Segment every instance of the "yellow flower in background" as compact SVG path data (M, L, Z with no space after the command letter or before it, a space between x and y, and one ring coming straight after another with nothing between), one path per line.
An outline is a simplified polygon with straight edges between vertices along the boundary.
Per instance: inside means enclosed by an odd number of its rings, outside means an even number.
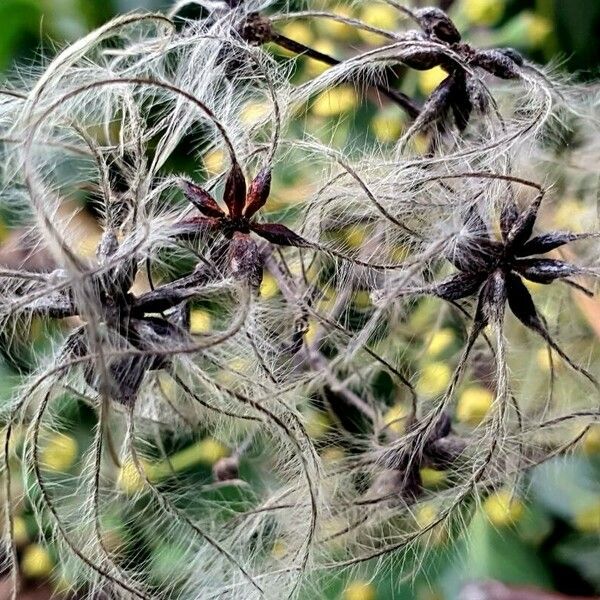
M364 228L355 226L353 227L349 227L345 230L344 235L345 240L348 246L352 248L361 248L367 238L367 234Z
M179 389L178 385L170 375L164 372L160 372L158 375L158 380L160 389L162 393L168 400L172 401L176 400Z
M95 256L95 253L101 238L101 234L98 232L93 232L87 231L85 232L81 232L76 236L75 245L77 253L86 257L91 257Z
M422 484L425 488L435 488L440 486L447 482L447 474L445 471L434 469L429 467L425 467L420 469L420 473Z
M211 467L221 459L230 456L229 448L219 441L209 436L173 454L167 459L151 464L146 464L144 467L146 473L152 482L157 482L172 475L173 472L177 473L202 465L207 467Z
M425 134L419 132L412 140L413 148L416 154L423 155L429 150L429 137Z
M369 25L381 29L395 31L398 26L400 13L393 6L383 3L378 2L376 3L367 3L360 13L360 19ZM376 33L363 30L358 30L359 36L366 42L374 45L384 42L386 38Z
M120 488L128 495L132 495L143 490L145 485L145 482L142 476L139 472L133 460L128 460L123 463L120 470L117 482ZM141 466L145 469L145 464Z
M209 333L212 329L212 316L208 311L200 309L195 309L190 312L190 332L193 334L198 334Z
M311 345L315 340L317 334L319 330L319 325L317 321L311 319L308 323L306 333L305 331L304 338L306 345Z
M281 560L286 556L287 552L287 547L285 542L281 539L276 539L273 544L271 551L271 556L277 560Z
M410 248L405 245L401 244L399 245L395 245L392 250L390 254L390 258L396 262L400 263L406 260L410 255Z
M201 465L208 467L212 466L219 460L230 455L229 449L219 441L209 436L171 455L168 461L164 460L151 465L145 465L145 472L152 481L157 481L168 476L173 472L177 473Z
M311 58L307 58L306 71L309 76L318 76L327 70L330 66L322 62ZM335 46L329 40L318 40L312 47L319 52L330 56L334 56L336 52Z
M584 436L582 440L582 447L585 454L591 455L596 454L600 454L600 424L593 424Z
M327 518L322 521L320 531L320 536L325 538L327 546L330 550L342 549L345 545L345 535L343 532L347 531L350 524L347 520L341 517L332 516Z
M31 579L41 579L49 577L52 571L54 564L49 552L45 547L39 544L32 544L25 549L21 560L21 570L25 577Z
M550 353L547 347L539 349L536 354L536 361L541 370L550 371L551 364L550 359ZM551 352L553 369L557 369L563 366L563 362L560 356L553 350Z
M228 363L228 367L232 370L237 372L241 372L243 373L248 371L250 366L248 361L244 358L240 357L232 358Z
M524 279L523 278L523 282L530 292L535 293L539 292L545 288L544 284Z
M523 502L518 498L509 490L500 490L489 495L483 504L483 508L490 522L497 527L503 527L513 525L521 519L525 510Z
M430 338L426 348L426 355L432 357L436 357L445 352L449 348L451 347L455 340L455 336L454 331L450 328L442 328L435 332Z
M553 211L553 222L555 226L570 230L576 232L583 232L582 222L584 211L584 206L581 200L574 198L563 198Z
M472 386L467 388L461 393L457 404L456 415L458 420L464 423L475 426L481 423L487 415L494 401L494 395L492 391L482 386Z
M329 516L321 521L318 534L320 538L324 541L328 550L333 551L339 550L345 547L346 541L346 533L350 525L347 519L344 519L340 517Z
M51 436L43 446L41 451L40 460L43 468L53 471L62 472L66 471L73 465L77 458L78 454L78 443L72 436L60 433Z
M193 334L201 334L210 332L212 329L212 319L211 315L207 311L200 309L193 309L190 314L190 332Z
M4 242L7 238L9 235L10 231L6 224L4 220L0 218L0 243Z
M442 393L449 384L452 374L450 367L446 363L440 362L433 362L425 365L422 369L421 374L417 382L416 388L418 392L428 397L433 397Z
M415 521L420 529L425 529L431 527L439 518L439 512L437 507L431 503L424 503L417 508L414 514ZM443 522L441 522L430 529L426 538L424 538L425 543L436 545L441 544L447 539L447 533Z
M528 10L524 10L517 14L504 25L498 32L498 38L501 42L503 46L514 46L520 49L526 49L530 50L539 48L545 45L553 31L553 24L551 20L542 14Z
M244 105L241 110L240 119L242 123L249 126L257 123L266 118L269 114L271 109L268 103L264 102L252 101L254 102L249 102Z
M419 527L422 528L428 527L436 521L438 517L438 510L433 504L429 503L425 503L419 506L415 514L415 519Z
M370 126L373 134L377 140L383 143L389 143L397 141L403 131L404 125L399 115L391 112L381 111L371 119Z
M350 86L342 85L323 92L316 98L312 106L312 110L313 114L319 117L333 117L352 110L358 106L359 100L358 96L354 88Z
M365 290L361 290L354 293L352 298L352 302L355 307L359 309L365 309L371 306L372 302L371 295L369 291Z
M331 446L324 449L321 453L321 458L324 463L331 463L336 462L343 459L345 455L344 449L338 446Z
M239 357L228 360L227 367L219 370L216 376L219 382L226 384L230 384L238 380L241 374L247 374L250 370L250 364L245 358Z
M279 291L279 287L277 282L275 278L269 273L265 273L260 287L260 294L262 298L267 299L273 298L277 295Z
M29 337L31 341L38 342L43 336L47 336L47 331L45 328L45 324L42 319L37 317L33 317L30 324L29 331Z
M229 455L229 449L217 440L211 437L207 437L191 447L179 453L173 457L172 462L174 467L177 468L177 459L184 460L180 457L185 456L186 450L190 452L190 456L195 455L197 458L198 462L211 466L220 459Z
M316 26L319 32L329 37L339 41L346 41L354 38L355 34L354 28L342 22L327 18L316 19ZM351 7L339 4L341 5L333 5L328 11L343 17L353 17Z
M537 13L529 11L524 11L518 16L524 21L527 38L526 38L531 48L537 48L543 45L551 34L553 30L553 25L550 19Z
M465 16L469 22L475 25L488 26L496 24L503 16L505 8L505 2L502 0L463 0L461 5Z
M27 542L29 537L26 522L23 518L19 516L15 516L13 519L13 534L14 542L16 546L22 546Z
M328 415L322 411L312 410L306 414L306 431L310 438L317 440L323 438L327 433L331 426L331 422Z
M577 512L574 517L574 526L580 531L584 533L600 533L600 502Z
M213 175L219 173L224 169L225 165L225 152L220 149L213 149L206 153L203 158L203 163L206 170L209 174Z
M431 69L419 72L418 77L418 83L419 89L424 96L429 96L436 88L449 74L439 66L437 66Z
M402 404L395 404L394 406L390 407L383 417L384 424L392 433L400 434L404 433L406 428L406 418L409 413L408 407Z
M393 31L397 28L400 16L401 13L394 7L384 2L366 2L360 13L360 19L369 25L376 27Z
M344 600L376 600L376 589L373 584L365 581L354 581L349 584L344 591Z
M290 21L281 28L281 33L285 36L298 42L306 46L312 46L314 39L314 34L307 22L297 21Z

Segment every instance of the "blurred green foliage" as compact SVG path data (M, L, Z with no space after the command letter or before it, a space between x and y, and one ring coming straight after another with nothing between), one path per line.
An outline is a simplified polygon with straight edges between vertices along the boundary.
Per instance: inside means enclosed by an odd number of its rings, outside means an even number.
M163 0L1 0L0 5L0 70L6 70L10 65L23 60L35 60L41 47L47 50L49 45L55 43L60 45L77 38L116 15L137 9L152 10L163 8L170 3Z
M465 0L466 5L475 6L474 12L480 14L484 25L493 25L495 32L494 41L502 45L512 45L526 52L533 58L544 62L554 59L571 71L577 71L587 78L597 75L600 58L600 4L597 0ZM115 15L134 10L154 10L167 7L172 3L168 0L1 0L0 5L0 71L17 61L35 59L40 48L47 49L51 43L60 44L75 39ZM459 0L454 3L459 9L463 0Z

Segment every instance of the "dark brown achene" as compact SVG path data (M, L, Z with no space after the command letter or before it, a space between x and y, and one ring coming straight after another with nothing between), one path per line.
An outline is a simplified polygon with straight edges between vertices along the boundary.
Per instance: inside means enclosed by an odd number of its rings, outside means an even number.
M109 266L119 252L119 245L114 230L108 229L99 242L97 253L98 264L106 269L88 279L84 294L78 285L69 281L65 272L59 269L49 275L48 279L63 284L59 291L39 298L29 310L30 316L58 318L78 317L84 323L72 332L64 345L63 354L67 359L88 357L98 351L96 346L116 349L125 352L125 356L110 356L107 352L106 363L100 370L96 361L84 361L84 376L88 385L100 392L108 394L122 404L129 406L133 404L147 372L168 369L171 363L168 356L163 356L160 350L169 344L181 343L185 340L187 333L176 320L176 314L157 316L153 313L156 307L147 295L135 296L130 292L137 270L138 257L134 254L123 258L113 266ZM166 284L153 293L161 294L162 304L159 309L163 311L177 307L182 301L178 290ZM101 308L92 327L89 309L91 303Z
M268 17L263 16L256 12L254 12L247 15L238 30L241 38L245 41L252 45L258 46L270 42L273 35L272 25Z
M474 78L463 65L480 69L501 79L515 79L520 77L523 59L519 53L511 49L478 49L462 41L460 33L452 21L441 9L428 7L409 13L419 25L423 32L413 32L414 42L433 42L437 47L430 48L417 44L403 61L408 67L418 70L426 70L436 67L440 67L449 74L429 96L419 116L419 130L435 126L440 133L445 130L448 115L452 114L457 129L461 133L467 128L474 105L482 105L483 100L476 98ZM453 58L452 54L460 56L460 62ZM440 48L440 44L447 47L447 52Z
M466 441L453 433L451 418L448 413L443 412L424 440L420 437L415 437L414 444L410 444L400 451L393 451L386 455L384 462L386 470L375 479L370 489L370 495L395 501L400 499L407 504L412 504L421 496L424 490L421 474L421 468L428 467L438 469L447 469L457 465L467 446ZM416 429L418 424L415 420L407 426L408 431Z

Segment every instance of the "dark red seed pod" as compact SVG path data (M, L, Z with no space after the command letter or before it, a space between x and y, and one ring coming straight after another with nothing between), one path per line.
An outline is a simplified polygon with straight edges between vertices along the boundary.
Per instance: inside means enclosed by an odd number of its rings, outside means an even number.
M430 52L431 51L416 51L402 57L402 62L411 69L424 71L429 70L439 65L444 59L443 55Z
M535 254L543 254L560 247L568 243L575 241L598 237L598 234L588 233L581 233L581 234L564 231L553 231L535 237L526 242L522 247L515 249L515 256L529 256Z
M445 469L452 467L465 451L467 446L467 442L455 435L449 435L449 436L441 438L432 443L428 449L427 458L427 463L434 468Z
M479 326L483 327L489 323L498 324L502 322L505 304L507 299L506 294L506 276L502 271L498 270L491 274L486 281L480 292L478 304L476 311L475 321Z
M495 76L504 79L514 79L520 77L519 66L511 56L500 50L490 49L492 50L482 50L477 52L472 62L476 66L481 68Z
M470 272L459 272L448 279L437 284L432 287L431 292L438 297L447 300L458 300L475 294L481 287L485 280L486 274L484 273L479 274Z
M224 213L210 194L203 188L187 180L181 180L181 187L187 199L205 216L219 218L224 216Z
M535 223L537 218L537 214L543 198L543 194L541 192L528 207L517 216L506 236L506 241L509 248L517 248L521 246L531 237Z
M415 15L422 29L428 36L433 37L449 44L454 44L460 42L461 36L458 30L450 18L440 8L429 7L416 11Z
M173 226L172 231L173 235L180 239L192 239L202 234L219 231L221 221L219 219L212 217L192 217L192 218L177 222Z
M549 284L558 279L562 279L576 275L581 274L582 269L570 263L561 260L553 259L535 258L529 259L525 258L515 261L514 266L515 270L528 280L538 283L545 284Z
M263 260L256 243L250 235L238 232L234 232L229 249L229 269L231 274L235 279L248 282L253 289L258 289L262 281L263 271Z
M235 218L241 216L246 202L246 182L241 168L236 161L232 166L225 185L224 196L224 201L229 211L230 217Z
M310 243L306 240L284 225L277 223L271 224L252 224L251 228L256 234L270 242L277 245L300 247L310 247Z
M273 31L270 20L256 12L254 12L247 15L244 21L237 30L242 39L250 44L258 46L270 42L273 35Z
M464 72L457 71L453 76L454 80L451 91L451 98L450 102L457 129L461 132L465 130L469 122L473 108L473 104L470 96L470 92Z
M265 204L269 196L271 187L271 171L270 167L264 167L258 174L251 183L248 193L246 202L245 215L248 219L252 218Z

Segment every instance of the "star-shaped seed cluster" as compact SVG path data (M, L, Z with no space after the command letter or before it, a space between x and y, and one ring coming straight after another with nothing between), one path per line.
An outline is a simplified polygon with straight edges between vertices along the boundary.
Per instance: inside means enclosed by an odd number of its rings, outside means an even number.
M192 182L183 179L181 186L187 198L200 212L202 216L196 216L179 223L178 227L181 233L192 234L202 232L220 233L226 241L226 267L235 279L248 281L253 288L258 288L262 280L263 260L258 245L251 235L253 233L271 243L280 246L309 247L309 242L281 223L259 223L256 216L266 203L270 194L271 182L271 169L267 167L263 168L247 187L243 173L238 163L233 163L226 181L223 198L226 208L225 212L209 192Z
M451 113L457 128L460 132L465 131L474 107L477 103L484 109L485 99L475 92L477 88L473 73L468 69L480 69L496 77L503 79L515 79L520 77L524 59L514 49L478 49L462 41L460 33L450 18L441 9L429 7L414 11L406 10L411 17L419 24L421 31L408 32L409 38L415 42L414 48L410 48L407 57L403 57L403 63L416 70L428 70L439 66L449 74L431 94L424 106L418 119L421 129L435 124L440 133L447 127L448 117ZM459 56L460 62L456 60L453 56Z
M441 282L419 288L401 290L400 295L424 294L433 295L451 302L477 295L477 305L469 345L473 343L481 331L489 324L500 325L503 321L506 302L512 312L525 326L539 335L562 357L572 366L590 377L588 373L573 363L551 337L543 318L539 315L532 298L523 280L547 285L557 281L562 281L590 295L589 291L570 279L570 277L584 274L596 276L596 272L562 260L540 256L574 241L598 236L593 233L577 233L558 231L532 236L538 213L543 197L541 192L526 209L520 212L512 199L507 203L500 216L500 240L494 239L475 207L471 207L467 214L463 231L451 251L446 253L446 258L458 269L458 273Z

